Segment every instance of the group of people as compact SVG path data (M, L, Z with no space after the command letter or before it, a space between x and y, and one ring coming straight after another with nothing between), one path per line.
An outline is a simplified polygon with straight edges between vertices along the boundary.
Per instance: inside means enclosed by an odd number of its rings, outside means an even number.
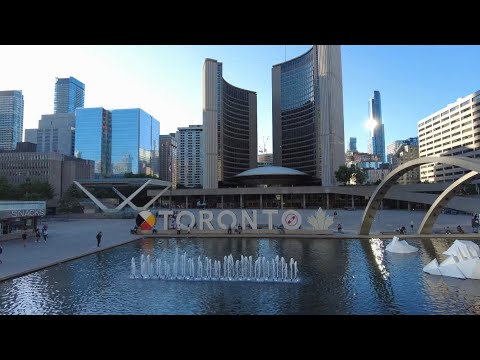
M236 225L230 224L228 227L227 232L228 234L232 234L232 230L236 233L241 234L242 230L243 230L242 225Z
M176 228L178 236L181 232L181 224L176 224ZM191 229L191 225L189 224L188 223L187 230L187 234L190 234ZM194 228L197 226L194 224L193 228Z
M39 242L41 237L43 237L44 241L47 242L48 232L48 225L46 224L44 224L42 228L41 234L40 231L37 227L35 230L36 243L37 242Z
M43 237L44 241L47 242L48 232L48 224L44 224L40 233L39 228L35 228L35 238L36 238L35 242L39 242L41 237ZM27 232L27 228L28 227L24 226L22 234L23 246L26 247L27 236L28 236Z

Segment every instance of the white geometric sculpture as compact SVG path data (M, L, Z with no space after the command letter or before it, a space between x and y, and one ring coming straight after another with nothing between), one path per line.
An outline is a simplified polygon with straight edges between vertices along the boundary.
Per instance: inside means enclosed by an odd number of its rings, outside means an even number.
M433 275L440 275L464 279L467 278L480 280L480 261L479 257L480 253L478 245L470 241L460 240L456 240L449 249L444 252L443 254L448 256L439 266L437 260L435 259L424 267L423 271Z
M458 264L459 260L456 256L452 255L446 259L442 262L440 263L439 268L441 275L463 279L467 278L457 266L457 262Z
M471 241L463 240L455 240L455 241L448 250L442 253L447 256L452 255L457 255L457 249L461 251L462 255L465 257L469 255L472 256L477 256L480 251L480 249L478 245Z
M463 261L460 262L456 264L457 266L465 276L467 278L480 280L480 262L479 258L473 258L475 259L470 259Z
M412 253L418 251L418 248L415 247L408 244L405 240L399 241L398 237L394 236L392 241L386 246L386 250L393 253Z
M315 212L315 216L309 216L308 219L308 223L316 230L328 230L328 229L333 223L333 217L329 216L323 211L321 207L319 207L318 211Z
M432 275L441 275L441 273L439 269L439 265L436 259L433 260L423 268L423 271L428 273Z

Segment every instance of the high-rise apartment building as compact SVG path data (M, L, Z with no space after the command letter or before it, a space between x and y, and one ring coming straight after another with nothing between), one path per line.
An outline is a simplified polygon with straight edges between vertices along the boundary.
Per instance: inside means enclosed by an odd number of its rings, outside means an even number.
M178 146L177 151L177 183L188 188L202 188L202 179L204 155L203 154L204 148L203 144L204 140L203 125L191 125L188 127L179 127L177 133L177 142Z
M387 153L386 151L387 160L388 164L392 167L394 164L394 159L395 155L400 148L403 144L407 145L416 146L418 147L419 143L418 142L418 137L411 137L404 140L396 140L388 145L387 146Z
M177 141L175 133L171 133L167 135L160 135L160 167L159 176L160 180L170 181L174 187L177 182L176 174L177 166Z
M15 150L17 142L22 142L23 129L24 103L23 95L21 90L13 90L9 91L0 91L0 150Z
M274 65L272 71L273 160L274 165L297 169L321 180L322 184L326 186L335 184L335 171L344 164L344 150L345 152L341 55L341 48L337 45L314 45L311 49L301 56L280 64Z
M418 144L412 145L405 143L400 146L393 158L393 169L419 157L419 149ZM420 175L419 167L416 167L406 173L400 177L397 181L400 184L414 184L420 182Z
M480 158L480 91L471 94L461 98L428 116L418 122L418 131L419 153L419 157L436 156L462 156L472 158ZM432 163L420 166L420 180L423 182L442 182L453 181L461 177L464 173L469 171L453 166Z
M213 59L206 59L203 68L203 105L204 159L203 188L218 188L219 182L228 183L232 177L241 172L257 166L257 96L255 92L236 87L227 82L222 75L223 64Z
M55 84L54 107L54 113L74 113L77 108L84 108L85 85L73 77L68 78L57 78Z

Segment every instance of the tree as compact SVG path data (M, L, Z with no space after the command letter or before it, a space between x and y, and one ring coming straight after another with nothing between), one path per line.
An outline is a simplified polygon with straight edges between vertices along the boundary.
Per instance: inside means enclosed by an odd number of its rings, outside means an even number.
M71 212L81 212L83 209L78 199L81 198L81 193L77 187L73 183L68 190L64 192L58 204L58 208L57 209L59 213L66 213L68 218Z
M31 181L28 177L25 182L19 185L16 189L16 198L20 200L45 200L52 199L55 195L53 186L49 183L45 181Z
M363 184L366 180L367 176L365 171L362 169L356 169L354 173L352 175L355 179L356 184L359 185Z
M15 194L14 189L8 182L7 178L3 177L0 177L0 200L11 200L15 199Z
M343 183L344 183L345 186L350 180L353 174L353 170L350 168L346 166L343 165L339 167L339 168L335 173L336 180Z

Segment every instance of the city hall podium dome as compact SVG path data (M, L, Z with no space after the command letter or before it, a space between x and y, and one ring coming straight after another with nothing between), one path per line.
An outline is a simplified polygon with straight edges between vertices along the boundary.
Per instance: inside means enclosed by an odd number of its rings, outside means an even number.
M266 166L264 167L259 167L247 170L235 175L232 179L242 184L254 186L265 185L271 186L282 185L303 185L312 181L313 180L311 176L303 172L291 168L276 166Z

